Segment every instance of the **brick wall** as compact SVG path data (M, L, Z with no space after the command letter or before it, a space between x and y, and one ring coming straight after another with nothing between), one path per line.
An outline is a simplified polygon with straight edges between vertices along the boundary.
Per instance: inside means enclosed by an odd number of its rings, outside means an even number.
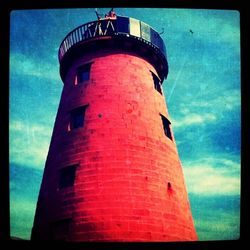
M153 66L143 59L131 54L124 54L120 52L108 54L99 53L83 56L73 64L66 77L54 129L40 193L33 234L42 239L63 239L75 241L174 241L197 240L192 218L181 165L172 131L172 141L164 133L161 114L171 121L168 113L164 96L155 89L151 72L158 75ZM60 168L78 163L74 185L63 189L58 188ZM85 115L84 126L76 129L69 131L70 111L74 108L88 104ZM75 85L74 80L78 66L92 61L89 80Z

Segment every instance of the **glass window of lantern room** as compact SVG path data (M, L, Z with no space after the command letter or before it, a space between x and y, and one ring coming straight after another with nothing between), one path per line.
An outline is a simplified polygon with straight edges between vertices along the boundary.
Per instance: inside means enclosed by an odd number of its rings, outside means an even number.
M170 127L171 122L164 116L161 114L160 114L162 121L164 132L167 137L172 140L172 136L171 132Z
M140 37L141 35L140 25L140 21L136 19L132 18L129 18L130 22L130 34L134 36Z
M162 45L163 47L161 38L159 34L159 33L155 31L155 30L150 27L150 35L151 39L150 39L152 43L158 47L162 50L163 50Z
M120 33L127 33L128 35L129 31L129 18L125 17L118 16L116 22L117 28L117 32Z
M141 37L146 40L150 42L150 34L151 36L150 30L150 26L141 21Z
M91 64L93 63L90 63L83 65L79 67L78 67L75 81L75 85L84 81L86 81L90 79L90 74Z

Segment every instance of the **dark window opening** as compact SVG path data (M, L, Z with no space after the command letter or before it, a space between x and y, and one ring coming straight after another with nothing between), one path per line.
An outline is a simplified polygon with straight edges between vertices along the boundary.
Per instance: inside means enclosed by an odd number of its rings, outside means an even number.
M59 189L64 189L62 188L70 187L74 185L76 169L78 165L76 164L74 165L68 166L60 170L59 177Z
M172 140L172 136L170 128L170 124L171 124L170 122L165 116L161 115L163 126L164 132L167 137Z
M116 24L117 22L117 31L120 33L129 33L129 18L120 16L118 16L117 19Z
M84 124L85 112L88 105L84 105L86 106L79 107L75 109L73 109L70 113L70 128L69 130L75 129L81 127L83 127Z
M83 65L78 68L77 71L76 77L75 80L75 85L76 85L81 82L86 81L90 79L90 74L91 64L93 63L90 63Z
M154 87L162 96L161 83L161 82L159 78L152 72L151 72L153 79L154 83Z
M69 240L69 236L70 230L71 219L63 219L52 223L51 226L51 240L61 240L65 241Z

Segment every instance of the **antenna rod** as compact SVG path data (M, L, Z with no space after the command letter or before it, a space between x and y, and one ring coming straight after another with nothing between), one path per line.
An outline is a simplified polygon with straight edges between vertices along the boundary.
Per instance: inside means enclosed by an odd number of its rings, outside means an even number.
M95 8L95 12L98 19L99 21L100 17L100 16L97 11L97 8Z

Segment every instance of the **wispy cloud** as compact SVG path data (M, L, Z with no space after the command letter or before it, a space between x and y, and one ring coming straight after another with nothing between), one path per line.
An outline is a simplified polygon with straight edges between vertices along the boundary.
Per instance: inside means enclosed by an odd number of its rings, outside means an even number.
M27 76L32 76L41 78L45 78L55 82L61 81L60 78L58 68L59 67L55 67L55 65L48 63L43 60L39 58L35 59L30 56L25 55L20 53L12 53L10 56L10 70L11 74L17 74Z
M183 118L177 120L173 119L172 122L174 128L177 127L189 126L192 125L205 123L212 122L216 121L217 118L216 117L214 114L196 114L193 113L186 115L182 117Z
M232 90L226 90L224 91L219 95L212 99L204 101L200 100L199 102L197 99L191 102L189 106L192 107L209 108L213 109L216 107L217 112L218 110L218 109L226 111L230 111L236 108L239 108L241 104L241 94L239 89L234 89ZM211 89L209 94L213 96L213 93L211 93ZM208 91L210 90L205 90Z
M52 128L43 126L36 124L26 123L18 121L13 121L10 125L10 162L13 163L29 166L35 168L39 168L39 169L43 168L46 158L49 146L52 130Z
M230 119L232 114L228 116L229 112L240 112L241 102L241 97L240 90L232 89L234 90L226 90L220 95L217 94L215 97L213 93L208 93L209 99L202 100L201 98L194 97L192 101L182 103L178 105L179 106L174 108L179 110L173 110L173 116L178 113L178 117L172 118L172 124L174 128L185 127L191 125L199 125L203 123L205 124L215 122L221 122L222 118Z
M240 195L240 163L236 161L228 159L218 158L204 158L197 161L189 162L183 162L183 168L189 192L198 194L203 195Z

